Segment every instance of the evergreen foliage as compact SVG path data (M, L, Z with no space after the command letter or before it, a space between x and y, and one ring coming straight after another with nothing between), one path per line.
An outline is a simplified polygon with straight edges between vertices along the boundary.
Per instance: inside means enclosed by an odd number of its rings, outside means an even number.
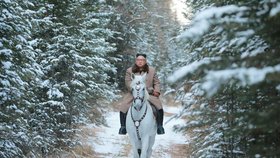
M143 53L147 54L147 60L149 65L155 67L157 71L159 77L161 81L162 88L162 92L164 92L168 85L166 81L168 74L171 70L170 67L172 67L175 62L173 59L178 59L173 57L180 55L181 50L176 50L177 46L171 38L176 34L179 27L177 22L175 20L170 20L171 12L168 7L170 2L164 1L157 1L135 0L122 0L118 8L121 15L120 20L122 28L120 29L123 33L122 37L126 43L123 42L124 45L117 44L120 46L124 46L122 50L123 54L122 63L119 67L118 72L122 73L120 80L122 84L121 87L125 87L124 84L124 76L126 69L130 66L134 64L134 56L138 53ZM168 6L165 8L159 8L163 6Z
M101 99L112 100L116 97L117 83L111 81L116 73L115 63L117 59L115 39L120 35L110 25L117 16L111 6L104 1L84 1L74 0L68 1L46 0L37 1L19 0L12 1L6 0L0 2L1 7L0 26L1 37L0 42L1 77L0 82L1 87L0 98L1 109L0 116L0 157L4 158L29 156L34 157L44 156L55 150L74 145L73 137L77 125L90 119L97 124L102 122L101 114L104 107L99 103Z
M238 1L230 0L192 0L187 2L193 9L193 23L180 32L173 32L178 28L176 21L166 21L165 17L156 15L153 7L162 1L124 0L101 0L97 1L85 0L1 0L0 5L0 73L0 157L6 158L19 157L41 157L65 147L72 147L77 142L72 139L79 124L90 120L97 124L103 123L102 115L104 108L99 101L103 99L110 101L117 97L116 92L119 87L123 87L125 70L133 63L134 53L148 53L148 63L157 68L165 90L165 77L174 70L178 70L168 79L178 88L177 93L185 108L181 117L187 116L188 120L185 126L176 129L191 132L192 157L278 157L280 153L279 124L280 60L279 56L280 44L280 3L272 0L251 1L247 0ZM170 38L179 35L177 38Z
M194 15L192 25L184 31L178 38L180 42L189 47L184 47L187 57L180 62L186 66L179 68L174 76L169 78L171 82L180 80L183 85L184 92L181 96L185 108L183 116L188 116L189 120L184 127L177 128L193 133L193 150L192 155L195 157L277 157L280 155L279 150L280 145L279 132L280 124L277 115L280 111L279 104L280 98L279 89L280 61L279 55L280 11L280 2L263 0L257 1L238 1L209 0L205 1L192 1L188 3L197 11Z

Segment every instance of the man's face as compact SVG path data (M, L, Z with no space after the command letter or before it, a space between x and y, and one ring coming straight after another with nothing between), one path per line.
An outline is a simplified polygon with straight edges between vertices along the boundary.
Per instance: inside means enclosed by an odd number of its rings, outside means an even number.
M146 59L142 56L138 56L136 59L135 63L138 67L142 68L146 63Z

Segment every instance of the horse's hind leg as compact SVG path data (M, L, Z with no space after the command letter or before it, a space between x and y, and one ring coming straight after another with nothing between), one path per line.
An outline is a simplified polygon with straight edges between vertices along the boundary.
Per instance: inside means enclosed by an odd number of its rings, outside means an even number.
M139 158L141 155L141 149L138 149Z

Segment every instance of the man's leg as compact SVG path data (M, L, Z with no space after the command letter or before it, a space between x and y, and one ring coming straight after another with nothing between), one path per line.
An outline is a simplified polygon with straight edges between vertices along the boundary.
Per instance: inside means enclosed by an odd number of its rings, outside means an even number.
M163 109L159 109L158 111L157 109L157 120L156 118L157 122L157 134L162 135L160 134L165 134L165 132L163 126L163 121L164 113Z
M120 120L121 128L119 130L119 134L121 135L125 135L127 133L126 128L126 117L127 113L120 112Z

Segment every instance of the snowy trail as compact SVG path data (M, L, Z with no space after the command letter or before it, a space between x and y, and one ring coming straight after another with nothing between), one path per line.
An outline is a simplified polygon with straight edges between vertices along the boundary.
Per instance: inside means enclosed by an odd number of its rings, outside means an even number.
M106 114L106 119L108 126L94 127L91 125L89 125L85 128L91 129L95 131L94 135L88 137L86 143L91 146L94 151L95 151L96 157L105 158L123 158L132 157L132 152L129 140L128 135L123 136L118 134L118 130L120 126L119 123L119 112L110 112ZM176 158L172 154L172 150L180 145L187 144L187 138L180 133L175 133L172 129L174 125L178 124L182 124L184 121L181 119L173 119L169 121L172 116L171 114L175 114L179 112L180 109L175 107L167 107L163 109L165 110L165 114L164 122L168 121L168 123L164 125L166 134L162 135L157 135L156 138L155 144L153 147L153 152L152 157L167 158Z

